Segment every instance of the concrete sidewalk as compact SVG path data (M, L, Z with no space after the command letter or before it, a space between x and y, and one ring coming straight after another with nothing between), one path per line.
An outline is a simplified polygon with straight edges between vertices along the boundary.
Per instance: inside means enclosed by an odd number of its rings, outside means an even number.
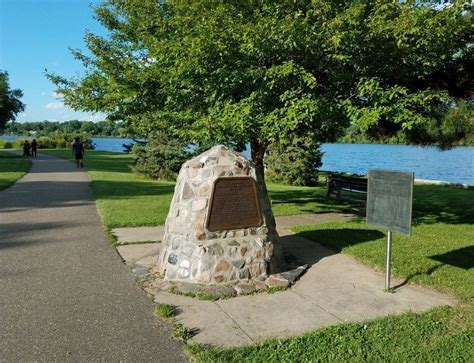
M154 295L156 302L165 303L175 306L178 312L177 321L198 332L192 339L198 343L228 346L239 346L275 337L289 337L330 325L364 320L411 311L419 312L441 305L454 305L458 302L450 297L424 288L405 285L396 289L394 293L383 292L384 275L374 271L350 257L330 250L314 242L301 237L285 229L297 225L350 220L354 215L341 215L328 214L276 218L277 225L284 251L312 267L289 290L272 294L263 293L247 296L240 296L213 302L174 294L158 289L146 289ZM152 267L157 261L160 243L149 243L119 246L118 251L129 265ZM157 241L161 238L158 227L153 233ZM133 229L128 229L128 239L132 241ZM392 278L392 287L402 282Z
M105 236L90 190L88 176L71 162L39 154L29 173L12 187L0 192L0 361L157 361L170 362L187 360L179 343L172 339L166 325L153 315L153 303L137 285L133 277Z

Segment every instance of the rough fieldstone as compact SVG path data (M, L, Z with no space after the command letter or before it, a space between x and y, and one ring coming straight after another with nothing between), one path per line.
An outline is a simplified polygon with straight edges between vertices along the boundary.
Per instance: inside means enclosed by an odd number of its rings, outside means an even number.
M305 265L301 266L300 266L297 268L286 272L282 272L280 275L284 278L288 280L290 284L292 284L307 270L308 266L306 263Z
M178 259L177 255L173 253L171 253L168 258L168 262L173 265L175 265L177 263Z
M178 291L183 294L195 294L201 290L203 286L196 284L181 282L177 282L175 286Z
M188 183L185 183L183 188L182 199L185 200L192 198L194 196L194 192L193 191L189 185Z
M246 269L241 269L239 272L239 279L243 280L247 280L251 278L250 273L248 268L244 268Z
M237 268L238 269L239 269L243 268L245 264L245 260L241 259L237 260L232 261L233 266Z
M224 252L224 249L221 244L215 243L214 244L208 247L208 250L209 254L216 256L222 256Z
M203 210L207 205L207 199L205 198L201 198L197 199L192 202L192 206L191 208L194 212Z
M259 290L266 290L268 287L265 281L260 280L256 279L252 281L254 282L255 287Z
M237 293L237 294L250 293L254 292L256 291L256 287L254 285L245 283L238 283L234 288Z
M267 277L267 273L281 272L284 264L283 255L275 227L270 203L262 177L257 172L254 164L238 153L219 145L185 163L179 173L173 198L169 210L160 256L157 260L156 269L165 279L193 283L225 283L239 279L260 276ZM261 213L262 224L257 227L210 231L207 229L210 204L216 180L219 176L233 178L234 174L254 179L256 189L256 197ZM246 209L236 210L236 218ZM240 195L237 190L228 196ZM226 223L232 226L230 217Z
M229 270L230 266L229 262L225 259L221 259L216 266L215 271L216 272L226 272Z
M208 286L210 287L205 287L200 291L203 293L211 296L217 298L227 297L236 295L236 292L234 288L229 286Z
M265 280L265 284L266 283L268 287L287 287L291 284L290 283L287 279L283 277L279 274L272 274Z

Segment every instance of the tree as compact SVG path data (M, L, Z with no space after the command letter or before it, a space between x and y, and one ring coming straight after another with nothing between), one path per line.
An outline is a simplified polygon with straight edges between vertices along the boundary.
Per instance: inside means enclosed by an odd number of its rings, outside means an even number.
M270 181L287 185L310 186L315 186L318 182L318 174L314 171L321 167L323 153L320 149L320 145L315 143L311 134L301 136L293 135L285 142L272 144L267 150L265 159L266 169L266 178Z
M15 89L11 90L9 84L9 80L8 73L4 71L0 71L0 130L3 130L7 122L15 120L18 113L22 112L26 106L19 99L24 95L20 89Z
M284 143L289 135L312 135L315 143L334 140L352 121L368 133L388 134L402 131L410 142L426 143L435 135L426 131L441 120L456 97L469 97L472 77L461 70L472 62L470 12L460 1L438 9L426 2L379 0L312 0L227 1L207 0L194 1L106 0L95 9L97 20L108 29L110 36L106 38L87 33L85 38L91 57L75 49L74 54L88 70L82 78L67 79L55 74L47 75L57 86L67 105L76 109L106 113L112 118L124 120L133 131L146 136L161 131L187 144L222 142L240 148L250 142L252 158L262 172L265 152L272 143ZM462 73L462 81L455 77Z

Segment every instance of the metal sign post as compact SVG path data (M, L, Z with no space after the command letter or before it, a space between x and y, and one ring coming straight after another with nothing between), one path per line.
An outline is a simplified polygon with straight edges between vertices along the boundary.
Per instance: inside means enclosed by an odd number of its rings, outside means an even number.
M390 288L390 277L391 257L391 241L392 237L391 232L389 229L387 232L387 240L386 263L386 267L385 286L385 290L389 290Z

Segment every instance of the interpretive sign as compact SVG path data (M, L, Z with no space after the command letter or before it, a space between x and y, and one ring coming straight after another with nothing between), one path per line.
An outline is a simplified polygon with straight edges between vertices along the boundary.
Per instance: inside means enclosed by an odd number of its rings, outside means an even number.
M368 177L367 216L367 224L380 228L398 232L409 235L411 234L412 204L414 173L385 170L369 170Z
M212 194L210 202L210 208L207 221L207 229L210 231L217 231L256 227L262 225L262 220L256 190L256 184L253 178L249 177L223 177L215 180Z

